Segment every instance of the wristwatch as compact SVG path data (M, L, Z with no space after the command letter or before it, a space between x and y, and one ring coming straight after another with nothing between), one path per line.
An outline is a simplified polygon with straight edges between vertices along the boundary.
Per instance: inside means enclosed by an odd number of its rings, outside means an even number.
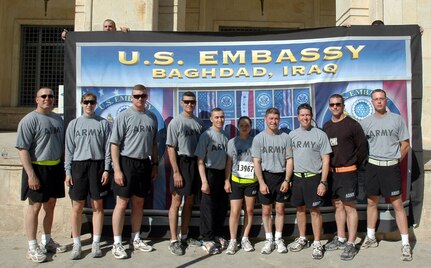
M325 179L325 181L321 180L320 183L323 184L327 189L328 187L328 183Z

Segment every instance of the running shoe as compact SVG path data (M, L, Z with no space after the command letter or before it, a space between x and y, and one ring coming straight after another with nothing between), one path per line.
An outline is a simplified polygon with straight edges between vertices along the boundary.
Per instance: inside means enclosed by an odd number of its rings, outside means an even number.
M299 237L295 239L294 242L290 243L288 246L289 250L292 252L298 252L305 248L309 246L309 241L306 239L304 239Z
M133 246L134 250L139 250L145 252L151 252L153 249L153 247L142 240L140 239L136 239L138 240L131 241L131 243Z
M285 244L283 239L279 238L281 239L276 239L275 242L275 248L277 248L277 252L280 253L287 253L288 251Z
M346 243L344 250L340 257L342 261L349 261L353 259L357 253L358 251L353 243Z
M116 259L124 259L128 258L128 256L123 245L120 243L116 243L118 244L113 244L112 250L111 251L113 255Z
M236 240L230 240L229 244L226 251L226 254L230 255L234 255L238 249L238 245Z
M28 259L36 263L41 263L45 261L47 257L39 247L37 245L35 249L28 249L27 255L27 259Z
M182 246L181 242L177 241L172 241L174 242L170 242L169 247L168 247L171 253L174 255L180 256L185 254L185 252Z
M241 247L244 251L249 252L253 251L255 250L253 246L249 240L248 238L241 240Z
M409 244L405 244L407 245L403 245L401 251L402 251L402 255L401 260L404 261L411 261L412 259L412 253L411 248Z
M72 253L71 251L70 259L73 260L77 260L81 258L81 254L82 250L81 249L81 245L77 244L73 244Z
M373 248L378 247L378 243L376 239L371 239L367 236L366 236L363 243L362 242L361 249Z
M271 240L266 240L262 249L261 250L261 254L269 254L273 251L275 246L274 247L274 242Z
M346 241L343 242L339 241L339 240L338 236L334 236L333 240L330 242L324 245L324 249L327 251L329 251L340 250L345 249L346 245Z
M100 243L98 242L93 242L92 244L91 255L93 258L97 258L102 257L102 252L100 248Z
M65 245L61 245L53 240L51 237L50 239L46 245L45 245L42 243L41 242L39 246L43 253L62 253L66 252L67 248Z

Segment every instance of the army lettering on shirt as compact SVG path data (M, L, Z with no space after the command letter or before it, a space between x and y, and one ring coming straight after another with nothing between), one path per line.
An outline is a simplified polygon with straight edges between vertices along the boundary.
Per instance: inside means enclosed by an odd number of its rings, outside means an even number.
M202 120L193 115L194 116L189 117L179 114L169 123L167 132L167 136L166 145L176 148L177 154L186 156L193 157L200 136L204 129Z
M229 140L227 147L227 153L232 159L232 175L241 178L250 179L255 178L254 169L252 158L251 149L253 138L249 137L246 139L241 139L240 137L236 137Z
M221 170L225 168L226 164L226 151L227 147L228 139L224 133L214 130L212 127L207 130L201 135L195 152L195 156L204 159L205 165L208 168L216 169Z

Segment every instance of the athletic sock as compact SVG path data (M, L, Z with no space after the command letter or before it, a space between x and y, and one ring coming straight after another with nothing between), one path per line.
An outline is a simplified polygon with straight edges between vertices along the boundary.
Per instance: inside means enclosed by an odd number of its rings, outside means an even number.
M275 234L275 240L281 239L282 237L282 232L276 231Z
M37 240L29 240L28 243L29 249L32 250L36 249L37 245Z
M273 234L271 233L265 233L266 240L273 241Z
M99 243L101 238L101 235L93 235L93 243Z
M114 236L114 244L121 244L122 242L122 236L121 235L119 236Z
M403 245L409 245L409 235L407 234L401 234L402 244Z
M73 240L73 244L80 245L81 245L81 241L79 235L78 237L74 237Z

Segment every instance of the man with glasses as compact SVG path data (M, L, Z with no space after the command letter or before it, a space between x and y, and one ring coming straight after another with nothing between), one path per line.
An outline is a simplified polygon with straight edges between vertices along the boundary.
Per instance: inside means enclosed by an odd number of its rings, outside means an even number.
M132 106L118 115L114 122L110 139L111 147L111 154L114 172L114 178L113 189L116 196L116 203L112 217L112 222L114 238L112 253L116 259L126 259L128 256L122 244L122 233L124 225L125 212L130 199L132 204L130 219L131 223L131 238L130 243L134 249L146 252L153 251L152 247L140 239L140 231L143 215L144 199L148 196L151 191L152 181L157 178L158 159L157 142L158 124L156 116L145 107L148 96L145 86L138 84L133 87L131 96Z
M21 200L28 200L28 206L25 213L25 227L28 240L28 249L27 258L37 263L44 262L47 258L46 253L60 253L66 251L66 247L55 242L51 237L51 232L54 215L54 210L57 198L62 198L65 196L64 183L64 172L62 160L64 151L64 124L62 118L52 111L54 106L54 99L53 90L49 88L43 87L38 90L36 94L36 109L25 116L20 122L18 126L16 147L23 167L22 177ZM37 244L36 236L37 232L39 212L42 208L44 212L42 236L40 245Z
M330 168L332 192L332 201L335 211L335 218L337 229L337 234L332 241L325 245L325 251L342 250L341 260L352 260L357 253L355 242L358 223L358 216L356 208L356 200L358 179L357 170L357 166L363 162L367 155L367 146L365 136L359 123L344 113L344 98L338 94L333 94L329 99L329 108L332 114L331 120L325 123L323 129L328 136L332 149ZM345 226L347 222L348 232L348 240L346 236Z
M369 157L368 162L365 167L365 191L367 195L367 235L360 249L365 249L379 246L375 236L375 228L378 217L378 207L380 195L389 199L394 209L396 222L401 235L402 243L402 253L401 260L406 261L411 261L412 257L411 248L409 242L408 223L401 196L402 192L402 178L400 164L409 151L409 135L407 126L402 117L387 110L387 99L386 92L381 89L375 89L371 95L372 103L376 112L360 122L368 140L369 148Z
M66 132L65 168L66 174L66 184L69 188L69 195L72 201L71 223L72 227L73 248L71 254L70 259L75 260L81 258L81 243L80 239L82 220L82 213L88 194L90 194L93 211L92 223L93 227L93 240L91 254L94 257L101 257L100 241L103 225L104 214L103 209L103 198L107 193L107 187L109 180L109 172L111 164L109 143L110 127L107 120L95 114L95 110L97 102L97 97L91 93L86 93L81 98L81 105L83 112L82 116L71 121L68 126Z
M201 246L200 242L192 238L188 237L188 231L195 195L200 191L200 179L197 164L197 159L194 155L194 151L198 143L199 138L203 130L203 122L193 114L196 106L196 97L193 92L187 91L182 95L181 106L183 109L182 113L175 117L168 125L167 138L166 144L172 170L173 174L173 185L171 205L169 210L170 240L169 250L175 255L184 255L185 251L183 245L187 245ZM180 236L181 242L177 239L178 212L184 196L185 201L182 207Z
M289 245L290 251L297 252L308 246L308 241L306 237L306 218L307 208L310 210L311 222L314 238L312 256L313 259L323 259L323 248L320 241L322 226L322 216L319 208L323 203L323 199L328 187L327 181L329 169L331 148L327 135L321 130L311 125L313 115L311 105L304 103L297 107L297 118L301 126L289 133L292 141L293 158L294 160L291 204L297 208L297 224L299 232L299 237Z

